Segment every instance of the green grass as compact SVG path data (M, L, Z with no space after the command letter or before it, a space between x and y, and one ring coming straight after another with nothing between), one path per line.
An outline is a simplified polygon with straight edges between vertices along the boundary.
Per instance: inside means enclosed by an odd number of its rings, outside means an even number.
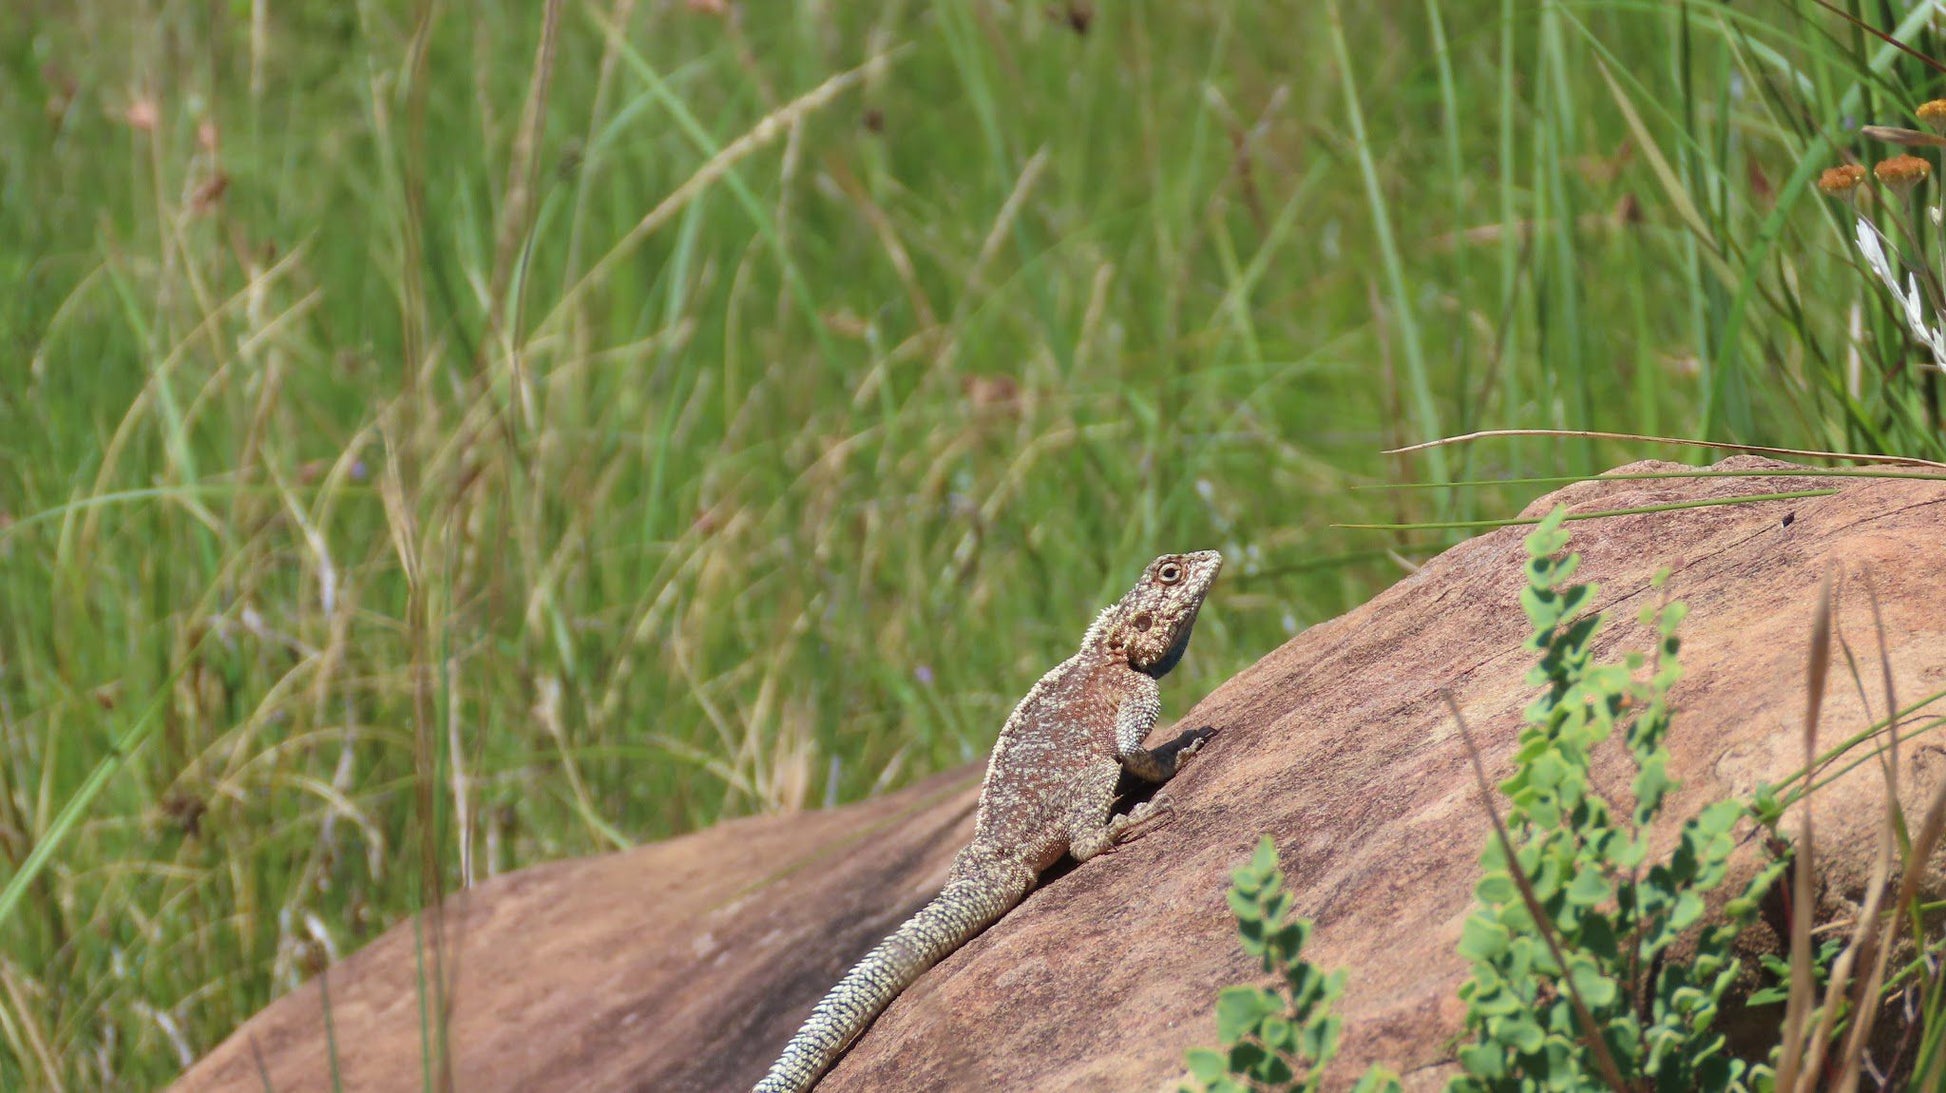
M1038 4L744 5L740 21L669 4L27 3L0 13L0 672L0 1087L159 1085L268 1000L443 892L520 865L668 836L731 816L850 800L981 755L1011 704L1153 552L1215 546L1232 560L1169 699L1175 711L1300 628L1348 609L1451 541L1451 529L1373 532L1335 523L1450 524L1511 514L1533 487L1354 492L1357 485L1589 473L1662 450L1597 439L1503 440L1396 458L1382 449L1481 428L1576 428L1939 457L1938 392L1850 250L1848 218L1805 186L1865 120L1901 124L1938 78L1809 4L1698 4L1102 5L1082 31ZM1854 303L1870 336L1854 368L1845 334Z

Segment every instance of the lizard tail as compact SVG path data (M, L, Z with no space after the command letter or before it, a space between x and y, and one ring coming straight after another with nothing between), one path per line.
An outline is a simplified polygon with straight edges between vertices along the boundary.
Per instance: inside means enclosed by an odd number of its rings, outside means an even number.
M817 1006L752 1093L799 1093L808 1090L893 999L934 964L1004 915L1024 897L1031 883L997 886L990 881L954 877L938 895L857 963Z

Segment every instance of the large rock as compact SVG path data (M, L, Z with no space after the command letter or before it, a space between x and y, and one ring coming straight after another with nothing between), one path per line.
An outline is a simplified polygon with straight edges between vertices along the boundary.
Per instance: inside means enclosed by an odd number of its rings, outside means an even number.
M1384 1059L1420 1088L1438 1081L1462 1012L1453 992L1465 973L1454 949L1488 828L1461 739L1440 694L1454 692L1493 773L1504 774L1527 701L1521 528L1504 529L1461 544L1358 610L1302 633L1212 693L1181 720L1221 731L1170 789L1178 819L1134 843L1049 880L1008 917L943 962L897 1000L822 1084L822 1090L1145 1090L1171 1087L1186 1047L1215 1040L1210 1006L1221 985L1255 978L1222 897L1230 874L1265 831L1278 839L1301 913L1318 920L1310 958L1347 969L1345 1073ZM749 1088L824 989L939 884L952 854L969 836L979 770L969 766L877 800L827 812L739 821L635 851L526 869L451 899L445 914L452 1070L459 1090L732 1090ZM1689 602L1673 749L1674 817L1800 768L1808 638L1817 588L1827 570L1840 575L1839 626L1862 662L1869 717L1841 660L1834 666L1819 742L1828 749L1884 713L1864 573L1877 588L1900 702L1946 690L1946 483L1911 480L1720 478L1588 482L1530 506L1535 515L1557 501L1584 512L1827 486L1836 495L1611 517L1571 525L1584 579L1600 581L1604 656L1649 644L1635 614L1661 596L1649 579L1670 566L1669 594ZM347 1090L419 1089L422 1069L415 933L408 922L327 972L340 1075ZM319 981L277 1000L196 1066L178 1089L330 1089ZM1878 764L1862 762L1817 796L1819 865L1828 901L1856 898L1865 884L1884 799ZM1902 798L1920 810L1941 769L1939 747L1923 736L1904 747ZM1620 796L1627 769L1612 755L1597 775ZM1739 456L1721 467L1782 466ZM1645 462L1622 471L1682 470Z

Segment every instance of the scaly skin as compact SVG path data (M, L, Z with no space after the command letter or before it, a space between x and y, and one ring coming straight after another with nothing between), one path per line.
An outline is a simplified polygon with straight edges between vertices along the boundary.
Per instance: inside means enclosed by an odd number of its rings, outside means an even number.
M1187 647L1196 616L1222 564L1218 552L1162 555L1149 565L1136 586L1096 618L1076 654L1046 674L1012 712L995 745L981 792L973 842L958 854L942 892L869 953L821 1000L753 1093L798 1093L809 1089L900 991L1021 901L1044 870L1066 854L1081 862L1139 835L1170 810L1165 801L1146 802L1127 814L1110 819L1118 777L1123 771L1151 783L1167 782L1208 737L1208 730L1187 732L1153 751L1140 746L1160 714L1158 679L1174 667Z

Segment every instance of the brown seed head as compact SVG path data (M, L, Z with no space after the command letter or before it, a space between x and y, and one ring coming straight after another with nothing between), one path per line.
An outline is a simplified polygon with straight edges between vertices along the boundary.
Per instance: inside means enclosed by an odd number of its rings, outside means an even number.
M1867 173L1863 166L1856 164L1845 164L1823 170L1817 181L1817 185L1821 192L1831 196L1844 196L1849 194L1866 179Z
M1874 172L1879 182L1903 196L1929 177L1930 165L1925 159L1907 154L1902 154L1881 161L1875 165Z
M1920 120L1936 132L1946 133L1946 99L1933 99L1919 106L1916 113Z

